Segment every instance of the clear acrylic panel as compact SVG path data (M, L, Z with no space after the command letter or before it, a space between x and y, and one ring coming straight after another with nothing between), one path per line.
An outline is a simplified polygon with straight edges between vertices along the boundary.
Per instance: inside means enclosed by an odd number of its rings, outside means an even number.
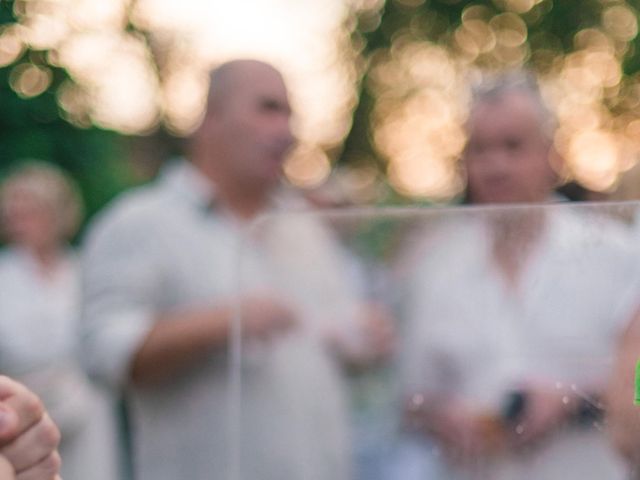
M620 340L640 303L640 228L636 203L556 204L550 205L351 210L279 214L261 218L248 229L238 263L238 319L231 355L230 436L231 480L527 480L612 480L629 478L631 468L613 446L609 405L623 404L624 415L634 414L632 384L625 379L623 391L612 386L617 375L633 377L633 366L614 372Z

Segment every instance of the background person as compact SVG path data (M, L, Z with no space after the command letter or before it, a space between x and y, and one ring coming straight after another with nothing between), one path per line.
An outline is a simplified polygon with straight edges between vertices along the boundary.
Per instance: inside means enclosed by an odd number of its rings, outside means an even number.
M611 449L604 434L592 425L598 418L590 416L603 407L600 402L616 340L636 301L633 286L637 276L633 249L622 228L614 228L613 221L568 207L541 206L551 201L556 177L553 167L559 160L552 143L554 122L529 76L523 74L501 75L475 92L468 124L469 139L462 159L468 176L468 198L472 204L494 205L493 209L460 211L442 218L438 228L413 264L414 272L407 282L406 318L410 334L405 353L406 380L410 394L407 425L434 438L448 460L446 478L505 479L624 479L624 468ZM521 204L518 208L500 210L495 205Z
M0 184L0 212L3 232L8 244L0 254L0 371L20 380L39 395L62 433L60 450L65 459L62 473L67 480L82 479L115 480L118 465L115 453L115 436L109 401L103 392L92 386L77 360L77 324L79 309L79 276L77 260L67 241L75 234L82 216L82 206L74 184L60 169L43 162L28 162L13 170Z
M241 312L243 341L241 402L240 463L243 478L271 480L347 480L351 472L345 401L336 357L351 354L343 329L351 330L357 311L346 271L343 276L338 247L324 226L308 215L275 216L251 227L251 221L262 213L309 209L304 200L281 184L282 164L294 141L290 128L291 109L282 75L270 65L256 60L235 60L213 70L205 117L190 141L189 156L168 167L154 184L123 195L98 219L88 236L84 266L83 352L90 372L115 389L125 389L130 411L136 479L204 478L213 474L226 475L232 467L229 431L229 343L237 314ZM364 345L384 344L383 336L373 335ZM239 254L244 268L238 271Z

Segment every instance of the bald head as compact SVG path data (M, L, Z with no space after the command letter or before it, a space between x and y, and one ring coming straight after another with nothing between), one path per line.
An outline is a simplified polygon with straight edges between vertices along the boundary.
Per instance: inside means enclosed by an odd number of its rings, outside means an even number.
M207 111L216 111L222 109L237 95L243 92L259 79L267 77L277 82L284 83L282 76L276 68L266 62L250 59L237 59L222 64L210 72L209 77L210 81L207 99Z
M232 183L239 188L256 190L272 188L280 178L283 161L294 141L289 124L291 113L286 86L281 74L272 65L256 60L236 60L222 64L210 73L211 80L205 116L201 125L192 138L192 161L219 185L223 182Z

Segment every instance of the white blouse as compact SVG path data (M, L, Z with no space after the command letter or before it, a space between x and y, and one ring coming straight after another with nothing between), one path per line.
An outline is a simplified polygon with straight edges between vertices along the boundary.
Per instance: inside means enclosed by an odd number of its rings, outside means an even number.
M451 216L448 224L437 233L421 260L416 260L414 273L407 285L406 312L407 329L411 332L404 355L406 390L450 394L465 400L481 412L499 412L508 392L531 380L574 389L585 396L591 387L604 384L618 336L640 299L636 253L610 221L573 211L569 206L548 207L545 228L527 263L522 268L518 288L508 289L493 260L489 230L482 216L469 212ZM596 429L578 428L559 432L532 455L506 459L489 467L492 473L486 478L551 480L558 479L593 480L605 478L612 480L624 478L622 466L608 446L606 436ZM450 478L459 478L451 472Z
M61 430L62 436L60 452L63 459L62 476L68 480L82 480L88 478L104 480L115 480L118 466L115 451L115 427L109 398L89 382L76 360L77 319L79 300L79 288L77 262L73 254L66 252L50 272L43 272L28 251L13 246L0 253L0 372L20 380L40 396L50 414Z

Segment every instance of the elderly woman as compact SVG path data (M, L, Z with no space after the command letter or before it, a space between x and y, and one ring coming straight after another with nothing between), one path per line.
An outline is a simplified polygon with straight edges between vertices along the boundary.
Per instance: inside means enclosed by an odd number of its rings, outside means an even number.
M116 478L115 439L109 399L88 381L75 359L75 344L79 286L76 259L67 242L77 229L82 215L80 198L72 181L56 167L45 163L32 162L15 169L0 185L0 216L7 246L0 255L0 372L17 378L39 395L60 429L62 436L60 451L63 461L62 476L67 480L112 480Z

